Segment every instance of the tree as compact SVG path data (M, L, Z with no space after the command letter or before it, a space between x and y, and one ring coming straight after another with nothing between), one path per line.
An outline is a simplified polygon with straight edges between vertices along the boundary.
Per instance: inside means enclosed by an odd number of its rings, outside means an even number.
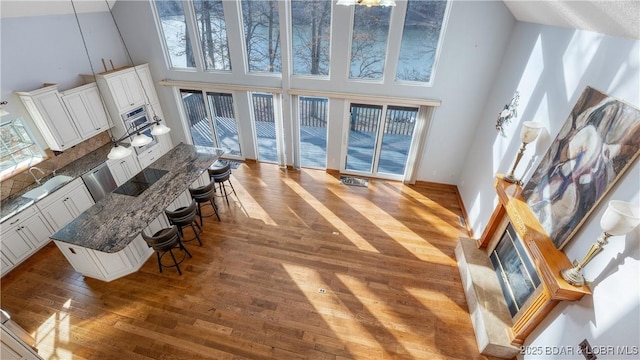
M196 11L196 15L199 25L201 40L201 44L204 56L205 66L207 69L230 70L230 64L226 31L226 25L221 0L201 0L194 3Z
M386 53L386 46L391 9L387 7L374 7L370 8L358 7L355 10L354 27L352 41L350 77L355 78L381 78L384 70L384 61Z
M244 0L242 3L242 9L248 60L250 71L259 71L280 72L281 70L278 2L274 0Z
M301 74L328 75L329 69L329 56L331 9L331 2L322 0L302 1L293 0L291 5L292 11L293 44L294 62L294 73Z

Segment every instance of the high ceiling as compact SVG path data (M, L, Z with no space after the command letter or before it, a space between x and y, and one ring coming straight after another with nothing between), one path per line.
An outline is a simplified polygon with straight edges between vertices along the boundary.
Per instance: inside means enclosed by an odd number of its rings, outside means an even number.
M592 31L609 35L636 39L640 39L640 0L607 0L603 1L585 0L580 1L574 0L535 0L531 1L515 0L504 0L506 5L517 20L527 22ZM43 1L1 0L0 5L0 17L5 18L11 17L32 16L74 13L70 1ZM86 12L107 11L105 0L76 0L74 3L78 12ZM116 0L109 0L109 3L112 7Z

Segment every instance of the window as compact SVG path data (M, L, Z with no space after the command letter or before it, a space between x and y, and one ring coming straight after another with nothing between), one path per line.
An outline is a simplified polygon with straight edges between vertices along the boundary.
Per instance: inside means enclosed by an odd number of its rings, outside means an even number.
M223 8L221 0L194 0L196 18L198 25L201 46L204 58L204 65L206 70L231 70L225 19L224 18Z
M291 2L292 16L292 27L293 73L307 75L329 75L330 36L331 18L331 2L323 0L301 1L295 0Z
M278 151L275 119L274 114L274 107L273 94L267 93L261 93L255 92L251 94L252 96L253 115L256 137L258 148L258 157L260 161L274 162L278 161Z
M0 163L0 178L4 178L21 168L26 168L36 164L44 160L44 154L34 140L30 131L23 123L21 119L17 119L0 124L0 154L1 158Z
M382 79L384 71L384 66L387 44L391 11L391 7L374 7L356 6L354 9L354 21L351 50L350 78L355 79Z
M280 38L278 4L278 0L242 0L242 15L244 27L244 33L248 65L250 72L264 72L281 73Z
M300 136L300 165L304 167L322 168L326 168L327 132L328 104L328 98L310 97L300 96L298 100Z
M192 45L189 38L183 6L181 1L167 0L163 1L155 1L155 3L162 30L164 41L168 54L171 67L184 68L194 68L195 64Z
M396 75L396 80L427 82L431 81L431 75L436 56L447 1L424 1L410 0L408 3L405 19Z

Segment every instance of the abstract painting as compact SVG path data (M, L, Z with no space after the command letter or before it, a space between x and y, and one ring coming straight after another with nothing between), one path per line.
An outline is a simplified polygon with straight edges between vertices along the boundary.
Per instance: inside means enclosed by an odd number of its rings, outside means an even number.
M616 99L606 95L588 86L581 95L558 134L529 181L523 190L523 197L559 250L570 240L600 201L640 154L640 111Z

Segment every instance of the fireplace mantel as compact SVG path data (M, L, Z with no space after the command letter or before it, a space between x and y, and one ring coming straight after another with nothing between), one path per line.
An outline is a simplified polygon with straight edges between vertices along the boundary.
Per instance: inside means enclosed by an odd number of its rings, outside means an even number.
M576 287L567 283L560 274L560 270L572 267L571 263L564 252L556 248L552 240L546 233L537 219L521 195L522 189L519 185L504 181L501 176L497 176L494 185L499 199L499 203L491 217L486 229L478 243L478 248L485 248L499 228L498 224L507 216L526 247L534 262L542 283L542 290L535 293L525 307L523 307L513 319L512 332L512 345L522 345L525 339L531 332L560 301L575 301L592 292L587 286Z

